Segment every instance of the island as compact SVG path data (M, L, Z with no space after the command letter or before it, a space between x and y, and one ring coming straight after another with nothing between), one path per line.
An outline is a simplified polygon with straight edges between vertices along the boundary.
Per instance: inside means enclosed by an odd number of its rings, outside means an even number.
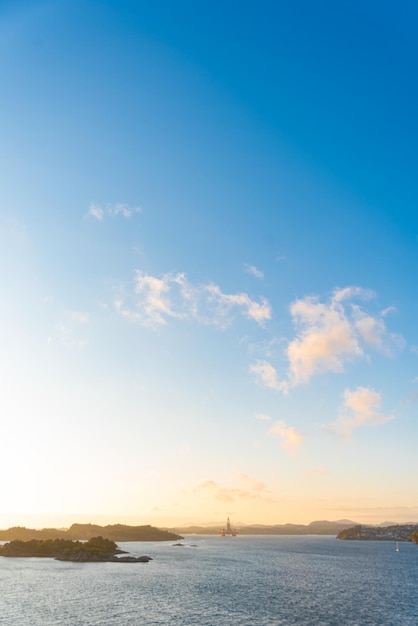
M385 541L391 541L404 542L408 541L417 544L418 542L418 524L409 523L411 524L396 524L385 526L356 525L341 531L337 534L337 539L346 540L362 540Z
M53 558L57 560L65 561L84 562L116 562L121 563L144 562L149 562L153 558L146 556L137 557L127 556L118 557L117 554L126 554L126 552L118 548L116 543L108 539L99 536L90 539L85 542L63 539L34 539L27 541L15 540L0 546L0 556L11 557Z
M183 539L182 536L174 532L157 528L150 525L132 526L120 524L116 524L104 526L93 524L79 524L75 523L66 529L47 528L39 529L32 529L19 526L12 527L6 530L0 530L0 541L11 541L18 540L27 541L35 539L51 540L64 539L85 541L98 536L117 542L146 541L175 541Z

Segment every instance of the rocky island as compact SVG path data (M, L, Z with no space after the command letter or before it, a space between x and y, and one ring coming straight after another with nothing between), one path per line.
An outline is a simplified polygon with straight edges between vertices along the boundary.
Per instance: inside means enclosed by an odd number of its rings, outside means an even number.
M110 540L99 536L84 542L65 539L51 539L53 540L33 539L28 541L16 540L10 542L0 547L0 556L7 557L22 557L53 558L57 560L81 562L147 562L153 559L147 556L135 557L130 556L118 557L117 554L126 554L126 552L118 549L116 543Z

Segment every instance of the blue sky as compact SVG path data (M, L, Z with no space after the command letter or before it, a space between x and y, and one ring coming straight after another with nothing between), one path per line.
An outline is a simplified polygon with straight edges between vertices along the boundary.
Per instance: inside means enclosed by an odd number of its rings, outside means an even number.
M366 521L418 519L418 505L409 484L417 465L414 442L417 434L418 366L417 308L418 198L415 170L417 137L416 30L418 10L413 2L261 2L123 2L4 2L0 10L1 131L0 248L2 298L0 340L2 437L8 444L1 460L2 524L109 519L161 524L224 520L227 514L239 522L279 523L344 518Z

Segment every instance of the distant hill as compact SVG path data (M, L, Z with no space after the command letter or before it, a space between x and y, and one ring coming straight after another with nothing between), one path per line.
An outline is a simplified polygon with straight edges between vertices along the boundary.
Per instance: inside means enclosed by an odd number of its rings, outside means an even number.
M307 525L289 523L280 525L263 525L259 524L249 525L242 525L237 528L239 535L332 535L336 535L340 532L355 525L355 522L349 520L329 521L323 520L311 522ZM221 523L219 526L193 526L172 528L171 531L183 534L219 534L222 527Z
M36 529L30 529L23 527L13 527L6 530L0 530L0 541L12 541L17 540L28 541L34 539L46 539L53 540L57 539L88 540L94 537L100 536L106 539L117 542L130 541L169 541L182 539L181 535L174 532L157 528L149 525L137 526L130 526L119 524L103 526L91 524L73 524L69 529L56 529L52 528Z

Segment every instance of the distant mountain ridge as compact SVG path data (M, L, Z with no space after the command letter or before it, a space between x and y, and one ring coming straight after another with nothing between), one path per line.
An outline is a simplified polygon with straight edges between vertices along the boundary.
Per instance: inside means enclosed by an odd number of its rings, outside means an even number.
M357 524L349 520L328 521L326 520L314 521L306 525L289 523L277 525L265 525L259 524L243 525L237 525L237 530L239 535L336 535L340 532ZM219 534L223 525L215 526L196 526L184 526L168 529L173 532L177 532L183 534Z

